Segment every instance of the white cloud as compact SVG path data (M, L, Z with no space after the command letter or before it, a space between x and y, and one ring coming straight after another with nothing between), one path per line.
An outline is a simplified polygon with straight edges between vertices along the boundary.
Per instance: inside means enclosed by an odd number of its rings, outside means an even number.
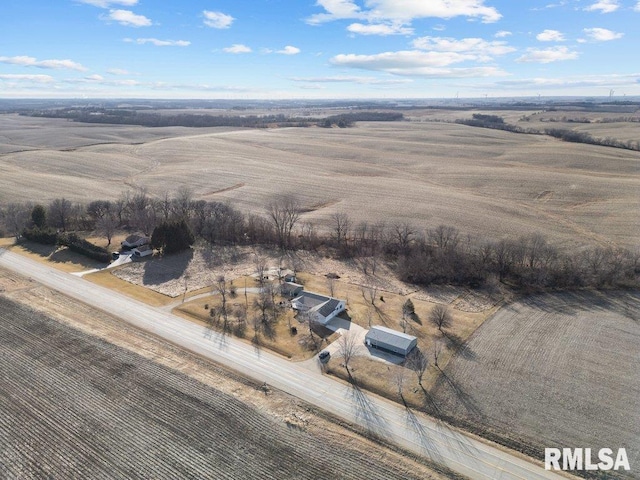
M549 63L557 61L572 60L578 58L578 53L570 50L567 47L561 46L553 47L545 49L528 48L525 54L520 57L516 60L517 62L534 63Z
M556 30L552 30L546 29L537 35L536 38L538 41L547 42L560 42L565 40L564 34Z
M509 88L525 89L530 88L569 88L592 87L602 87L608 90L612 87L634 86L640 79L640 71L639 73L619 75L620 74L583 76L577 77L561 77L547 78L543 77L526 79L510 80L504 80L496 82L495 87L500 89Z
M123 40L126 42L134 42L138 44L145 44L149 43L158 46L176 46L183 47L190 46L191 42L183 40L176 40L178 41L170 40L161 40L154 38L139 38L134 41L134 40L127 38Z
M469 55L456 52L438 52L434 51L424 52L415 50L411 51L385 52L380 54L370 55L340 54L330 60L331 64L338 66L374 71L381 71L396 75L409 76L438 77L458 77L491 76L506 75L503 71L495 67L444 68L452 64L474 59L475 55Z
M594 41L609 41L619 39L625 35L622 33L618 33L607 29L601 28L585 28L583 30L590 39Z
M102 8L109 8L113 5L118 5L125 6L129 7L137 5L138 0L75 0L81 3L91 5Z
M123 75L128 75L131 73L130 72L124 69L113 68L107 70L107 73L114 75L122 76Z
M109 14L107 18L110 20L116 21L122 25L135 27L152 26L152 21L146 17L142 15L138 15L128 10L110 10Z
M0 74L0 80L15 82L21 82L44 83L50 83L54 82L53 76L45 75L35 75L13 74Z
M639 0L635 6L634 9L634 11L640 12L640 0Z
M504 38L512 35L512 32L503 30L496 32L496 34L494 36L497 38Z
M93 75L91 75L84 77L85 80L90 81L100 82L104 81L104 77L100 76L102 75L95 74Z
M212 28L220 29L224 29L229 28L235 19L231 16L221 12L217 12L204 10L203 13L205 19L204 24Z
M492 56L506 55L517 50L503 41L487 41L480 38L470 38L456 39L449 37L433 37L427 36L413 40L413 46L418 49L430 51L443 52L456 52L469 55L469 59L486 61Z
M235 44L230 47L227 47L223 49L224 52L229 53L238 54L249 53L253 52L251 48L245 45L241 44Z
M600 0L596 2L585 8L586 11L599 11L602 13L610 13L616 11L619 7L618 0Z
M408 23L415 19L424 18L440 18L447 19L462 16L481 19L484 23L491 23L499 20L503 16L493 7L484 6L484 0L369 0L364 3L370 10L363 10L352 0L318 0L316 4L324 9L325 13L316 14L307 19L308 23L315 24L342 19L365 19L373 23L378 23L386 21L397 21Z
M381 23L377 24L371 24L353 23L347 27L348 32L364 35L378 35L382 36L395 35L412 35L414 31L412 28L404 26L398 23L390 24Z
M67 69L79 71L86 71L87 68L78 63L68 59L60 60L55 59L38 61L36 58L27 56L20 56L8 57L2 56L0 58L0 62L4 63L30 67L28 66L47 69Z
M300 53L302 51L298 48L293 46L286 46L282 49L277 51L276 53L287 55L295 55Z

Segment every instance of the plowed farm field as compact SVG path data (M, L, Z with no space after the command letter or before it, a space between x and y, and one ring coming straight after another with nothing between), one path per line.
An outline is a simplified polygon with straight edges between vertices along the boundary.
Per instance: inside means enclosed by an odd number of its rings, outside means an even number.
M347 213L354 222L409 222L419 231L442 224L456 226L463 234L493 239L543 232L555 245L635 246L640 230L637 213L640 208L640 152L564 142L540 135L525 135L440 122L359 122L352 128L292 128L249 130L172 128L168 129L80 124L63 120L0 115L0 203L19 201L47 201L61 197L84 202L94 199L115 199L125 191L143 187L155 198L189 185L197 199L227 201L246 212L265 214L265 205L275 194L290 193L299 197L305 209L302 221L312 221L324 229L331 229L331 217L337 212Z
M402 478L424 478L424 472L402 470L388 465L380 455L370 456L366 450L356 450L336 439L318 438L299 428L276 421L228 394L210 387L174 370L63 324L6 298L0 298L0 478L20 479L63 478L120 479L148 478L161 479L272 479L365 478L377 479Z
M534 296L502 308L476 331L464 350L447 367L436 392L436 397L447 413L481 430L495 433L515 444L530 447L532 455L542 457L545 447L599 448L626 448L633 473L638 474L640 466L640 294L610 292L605 295L586 293L549 294Z

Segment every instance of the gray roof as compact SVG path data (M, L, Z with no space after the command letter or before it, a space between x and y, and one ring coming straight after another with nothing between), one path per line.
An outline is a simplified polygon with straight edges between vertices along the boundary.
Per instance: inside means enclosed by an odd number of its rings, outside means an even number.
M326 317L335 310L338 305L339 305L340 301L334 298L330 298L329 301L328 301L319 308L318 313L324 317Z
M380 326L373 326L366 335L364 339L373 341L376 343L382 343L394 346L401 349L406 349L410 347L413 342L417 340L416 337L394 330Z
M322 304L330 300L330 297L325 296L309 292L304 291L296 298L292 301L301 304L310 309L317 306Z

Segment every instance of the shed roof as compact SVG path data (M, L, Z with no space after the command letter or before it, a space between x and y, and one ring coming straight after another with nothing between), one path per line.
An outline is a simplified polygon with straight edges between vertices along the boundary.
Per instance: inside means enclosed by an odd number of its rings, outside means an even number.
M373 326L365 336L365 340L371 340L376 342L394 346L398 348L405 349L409 348L413 342L418 339L414 336L381 326Z

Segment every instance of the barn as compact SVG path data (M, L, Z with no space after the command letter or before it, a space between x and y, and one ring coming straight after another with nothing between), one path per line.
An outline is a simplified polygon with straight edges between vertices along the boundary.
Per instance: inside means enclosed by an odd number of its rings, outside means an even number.
M403 356L408 355L412 349L416 347L417 342L417 338L408 334L380 326L373 326L365 336L365 344L369 347L380 349L388 352Z

